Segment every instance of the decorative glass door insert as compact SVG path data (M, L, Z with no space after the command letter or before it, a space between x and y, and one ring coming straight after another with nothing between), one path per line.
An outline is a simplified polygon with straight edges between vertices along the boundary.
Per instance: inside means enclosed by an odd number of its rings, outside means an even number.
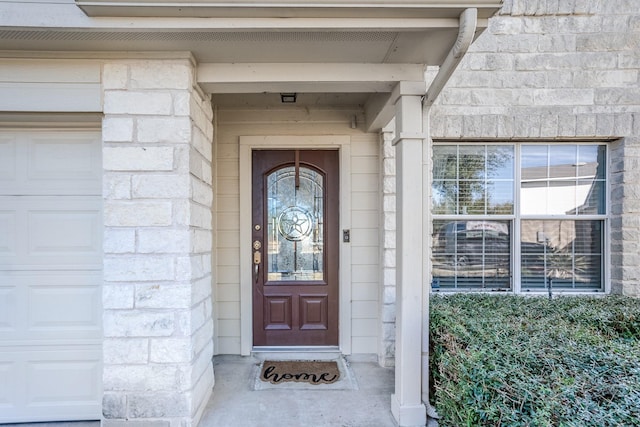
M324 199L324 189L323 176L315 170L302 166L296 171L296 166L288 166L270 173L267 178L268 245L268 281L308 281L323 280L324 249L323 245L324 227L323 219Z

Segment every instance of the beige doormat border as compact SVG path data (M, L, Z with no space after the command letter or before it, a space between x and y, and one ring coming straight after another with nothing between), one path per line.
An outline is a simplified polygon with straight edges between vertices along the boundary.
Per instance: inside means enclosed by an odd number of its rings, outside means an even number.
M335 361L337 365L340 374L340 378L335 382L328 384L311 384L307 382L281 382L277 384L262 380L261 376L264 366L265 360L261 360L257 361L252 370L251 377L251 381L252 389L257 391L262 390L358 390L358 386L353 372L348 363L343 356L336 359L322 360L317 360L324 362L331 361ZM277 358L269 357L270 361L279 361ZM299 359L296 361L308 361L310 360ZM282 360L282 362L291 362L291 360Z

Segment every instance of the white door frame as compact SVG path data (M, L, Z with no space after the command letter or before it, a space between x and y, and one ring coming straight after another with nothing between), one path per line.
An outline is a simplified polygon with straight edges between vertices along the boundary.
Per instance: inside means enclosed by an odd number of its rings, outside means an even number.
M285 136L240 136L239 148L240 220L240 317L240 335L241 355L250 355L253 348L253 330L252 283L251 238L252 216L252 149L309 149L338 150L340 162L339 230L351 228L351 209L350 196L351 192L350 151L351 137L346 135L319 136L307 135L296 136L287 135ZM340 268L339 273L339 346L342 354L351 354L351 246L340 238L339 253Z

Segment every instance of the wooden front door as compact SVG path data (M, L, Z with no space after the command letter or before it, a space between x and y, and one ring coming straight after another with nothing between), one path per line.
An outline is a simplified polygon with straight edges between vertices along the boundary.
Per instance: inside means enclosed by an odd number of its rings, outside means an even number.
M252 266L253 270L253 346L338 346L338 243L339 159L337 151L302 150L255 150L252 154L253 182Z

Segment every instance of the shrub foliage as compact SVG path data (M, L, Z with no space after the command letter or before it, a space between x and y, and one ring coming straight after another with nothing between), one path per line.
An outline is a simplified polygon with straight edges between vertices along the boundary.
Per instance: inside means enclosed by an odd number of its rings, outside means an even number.
M448 296L434 296L431 300L430 314L431 356L431 400L441 417L440 425L453 427L468 426L640 426L640 300L615 296L601 298L565 297L553 299L498 295L457 294Z

